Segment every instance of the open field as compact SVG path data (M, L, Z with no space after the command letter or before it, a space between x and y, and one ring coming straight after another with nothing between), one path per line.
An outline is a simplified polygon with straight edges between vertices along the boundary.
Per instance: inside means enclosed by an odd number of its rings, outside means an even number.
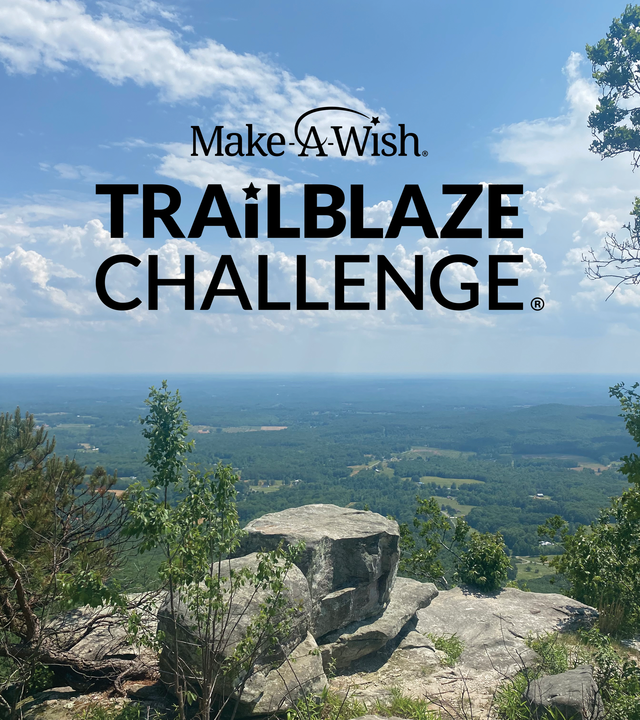
M620 461L615 461L608 464L604 464L595 462L590 458L578 455L560 454L546 454L542 455L523 455L520 457L527 459L549 459L568 460L576 464L570 470L581 471L585 468L593 470L595 472L602 472L608 469L617 469L620 465Z
M201 425L191 425L191 431L197 434L207 434L219 432L226 433L244 433L266 431L279 431L288 429L288 426L263 425L261 426L239 426L223 427L219 428L211 426Z
M475 455L475 453L455 450L430 447L414 447L410 450L402 453L402 456L408 459L419 457L426 458L433 455L456 459L469 457Z
M516 556L517 580L520 581L525 581L554 575L555 571L535 558L524 556Z
M282 486L282 481L278 480L272 482L271 486L261 485L256 486L252 485L251 484L250 491L265 493L270 493L277 492Z
M92 425L87 423L61 423L54 426L55 430L70 429L84 429L92 427Z
M468 514L475 506L469 505L463 505L457 502L457 500L445 498L437 497L436 499L440 505L440 506L445 505L451 507L463 516Z
M592 462L579 462L575 468L569 468L576 471L580 471L586 468L590 469L596 472L601 472L608 469L616 469L619 465L619 463L612 463L608 465L604 465Z
M351 477L356 475L363 470L371 469L380 464L381 460L374 460L367 464L347 466L352 470Z
M433 483L441 487L450 488L452 483L456 483L459 487L460 485L483 484L480 480L460 478L444 478L433 476L423 476L419 479L424 483Z
M221 432L228 433L257 432L264 431L275 431L286 430L288 426L241 426L239 427L223 427Z

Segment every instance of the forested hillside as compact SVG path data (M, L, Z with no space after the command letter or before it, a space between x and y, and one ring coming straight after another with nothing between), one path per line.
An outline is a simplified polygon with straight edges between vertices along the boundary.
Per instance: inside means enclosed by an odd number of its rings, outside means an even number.
M256 380L188 377L172 381L182 394L196 444L192 460L203 465L230 464L240 473L239 510L244 521L268 512L313 502L366 507L404 522L413 519L416 497L437 496L443 509L452 516L464 515L474 529L502 532L511 551L519 556L539 553L538 524L558 513L573 526L591 521L611 496L619 494L627 482L616 470L617 459L634 448L614 403L607 396L607 380L554 378L414 379L356 378L332 379L276 378ZM13 411L18 403L56 436L58 453L74 456L90 470L98 464L119 475L118 489L125 489L133 478L147 478L139 417L146 411L142 402L154 378L75 379L0 380L1 411Z

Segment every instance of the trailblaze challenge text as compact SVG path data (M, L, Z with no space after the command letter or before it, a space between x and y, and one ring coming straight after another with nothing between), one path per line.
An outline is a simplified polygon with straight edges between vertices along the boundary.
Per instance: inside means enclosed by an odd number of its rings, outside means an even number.
M387 229L364 226L364 185L350 185L349 201L340 186L326 184L308 184L303 187L303 227L281 227L280 184L267 184L266 204L256 203L260 190L251 183L244 191L246 196L243 217L238 219L233 213L222 184L208 184L186 237L200 239L207 228L215 228L230 238L258 238L259 227L271 239L323 239L336 237L348 229L350 237L356 239L398 238L404 227L420 227L426 238L471 239L483 237L483 228L463 226L466 216L484 191L488 193L487 238L521 239L524 235L521 228L503 226L503 217L518 215L518 207L501 204L503 195L523 195L523 185L479 185L457 184L443 185L443 194L462 198L438 234L419 185L408 184L402 189ZM158 220L172 238L185 238L186 227L180 227L174 216L182 203L178 188L164 184L144 184L142 188L142 237L154 238ZM377 310L385 310L387 280L397 287L416 310L424 309L424 256L417 254L414 259L416 269L412 288L385 255L375 257L377 276ZM467 254L451 254L437 262L431 271L429 283L432 296L442 307L455 311L471 310L479 305L479 287L477 282L462 282L463 300L447 298L441 287L442 272L450 265L461 264L475 268L479 260ZM208 311L217 296L236 297L244 310L254 310L232 256L222 254L199 309ZM148 310L158 310L159 287L174 286L184 288L184 310L195 310L195 276L194 255L184 256L184 278L159 278L157 254L150 254L148 262ZM365 279L348 276L372 261L369 255L335 255L334 310L370 310L370 303L346 300L346 288L365 285ZM523 302L498 300L499 288L518 285L518 279L510 276L508 263L523 263L523 255L489 255L488 260L488 310L523 310ZM120 264L138 267L142 261L133 255L119 254L106 259L97 270L96 292L104 305L116 311L131 311L144 303L138 296L124 301L115 299L108 293L107 276L111 269ZM131 184L97 184L96 194L110 196L111 237L124 238L125 197L140 195L139 185ZM257 310L291 310L291 302L275 301L269 295L269 260L267 255L259 255L257 271ZM330 303L307 300L306 255L297 255L295 309L300 310L329 310Z

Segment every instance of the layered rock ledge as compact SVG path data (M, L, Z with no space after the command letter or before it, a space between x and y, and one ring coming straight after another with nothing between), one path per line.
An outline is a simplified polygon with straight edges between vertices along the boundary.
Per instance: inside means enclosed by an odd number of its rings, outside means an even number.
M431 583L423 583L407 578L398 577L391 591L390 600L386 608L378 618L353 623L340 630L325 636L321 642L322 659L326 669L333 661L338 669L345 668L353 662L382 648L397 637L420 609L427 607L438 594L436 587Z

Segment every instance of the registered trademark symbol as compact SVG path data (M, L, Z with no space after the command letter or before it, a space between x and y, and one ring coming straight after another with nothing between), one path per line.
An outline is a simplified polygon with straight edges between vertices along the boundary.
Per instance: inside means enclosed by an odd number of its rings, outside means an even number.
M427 157L429 153L427 152L429 151L423 150L422 152L422 156L425 157Z
M545 305L545 303L543 299L539 297L536 297L532 299L530 304L532 309L536 311L539 311L543 309Z

